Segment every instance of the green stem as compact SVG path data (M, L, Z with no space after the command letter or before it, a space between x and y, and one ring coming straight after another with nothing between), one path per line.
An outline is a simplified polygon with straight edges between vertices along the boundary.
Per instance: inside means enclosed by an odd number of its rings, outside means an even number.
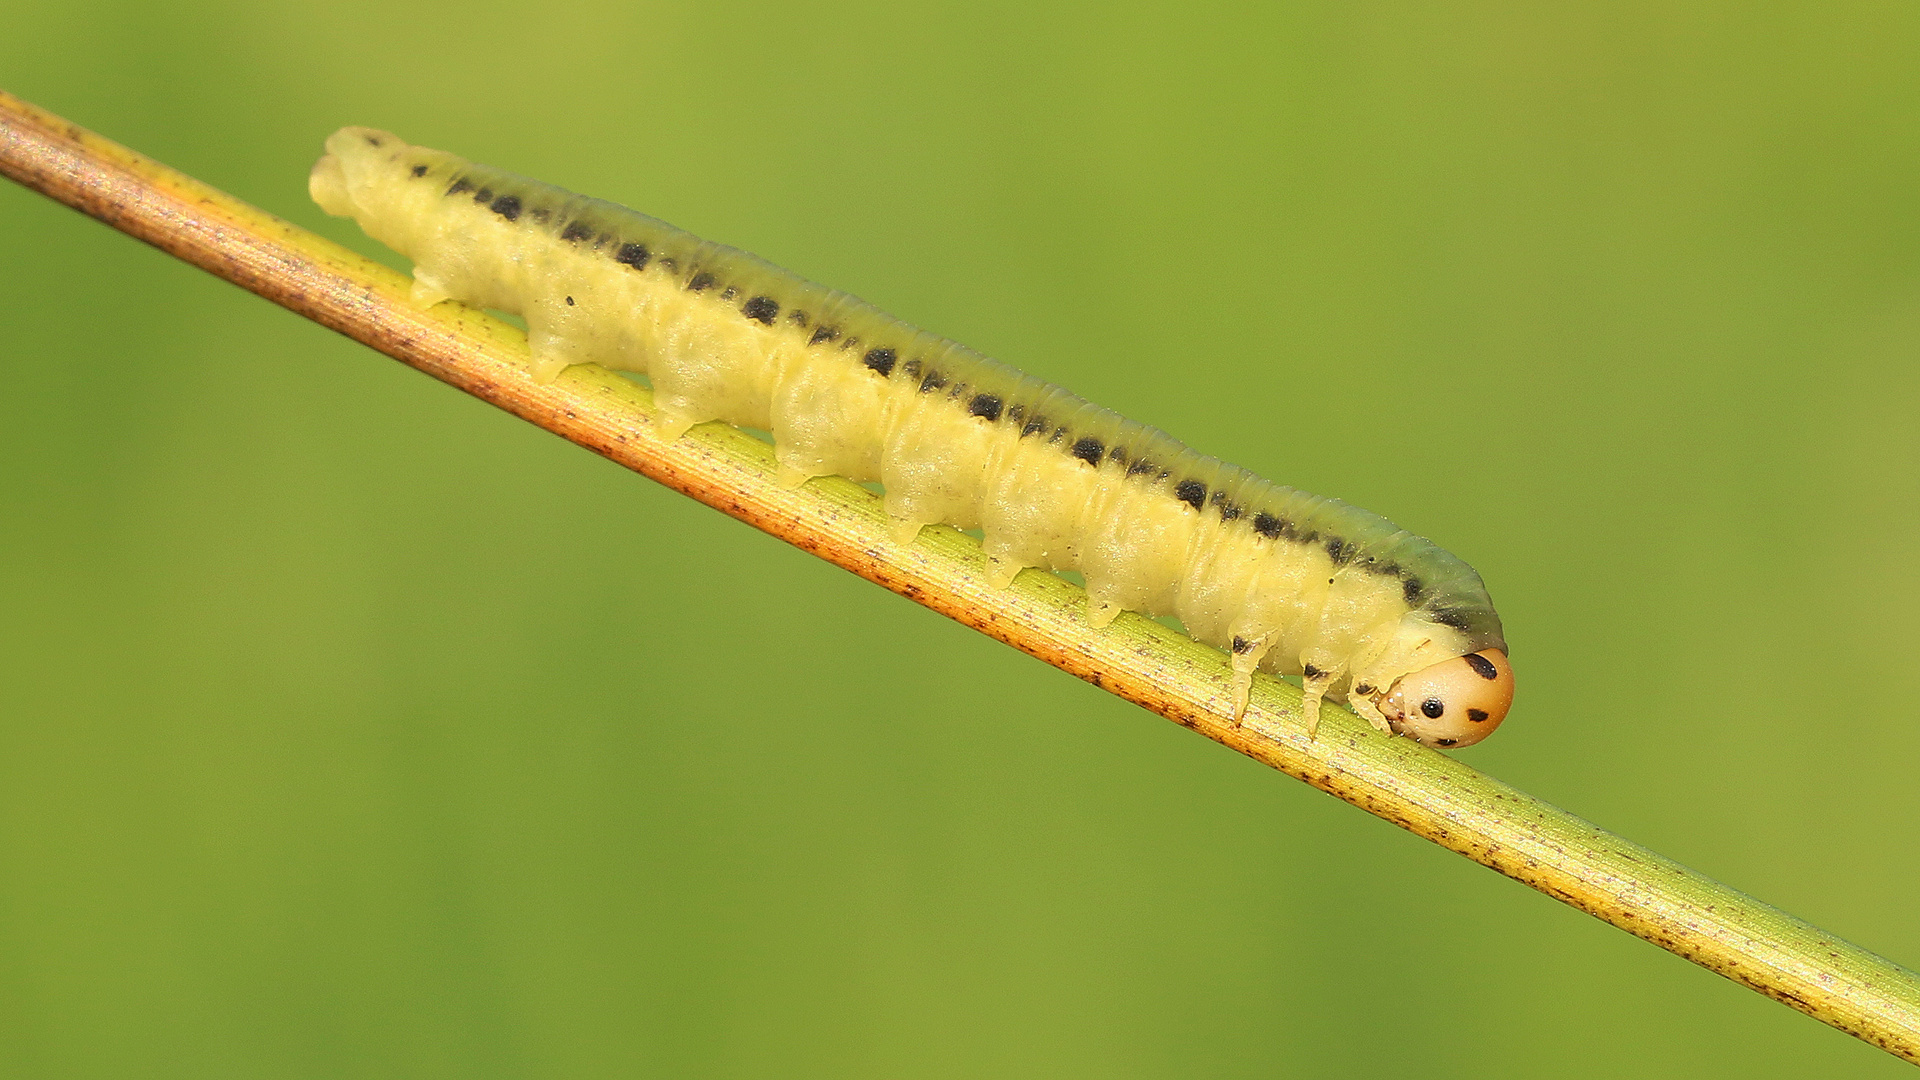
M1408 740L1380 736L1348 711L1327 706L1315 741L1304 737L1298 688L1263 676L1257 682L1244 723L1233 722L1227 658L1148 619L1126 615L1102 631L1086 625L1084 593L1055 576L1027 571L1006 591L986 586L979 544L950 528L930 528L913 545L894 544L875 496L853 483L829 477L788 492L775 483L770 449L741 431L711 423L669 443L654 436L650 394L632 382L593 367L575 367L549 386L530 380L524 334L496 318L452 303L422 312L407 304L407 278L12 97L0 92L0 173L748 523L1584 911L1908 1060L1920 1062L1920 976Z

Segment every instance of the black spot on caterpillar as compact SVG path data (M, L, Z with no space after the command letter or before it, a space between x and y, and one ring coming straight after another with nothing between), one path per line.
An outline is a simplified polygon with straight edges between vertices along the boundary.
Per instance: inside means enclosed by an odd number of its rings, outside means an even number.
M1330 559L1335 566L1343 565L1351 559L1352 552L1346 541L1337 537L1330 537L1324 540L1324 544Z
M747 318L768 325L772 324L780 309L780 305L769 296L761 295L749 299L742 307L741 312Z
M650 252L644 244L631 243L624 243L619 247L614 256L614 261L630 267L636 270L644 270L650 257Z
M885 507L904 543L930 522L980 530L993 584L1006 586L1023 567L1079 571L1086 580L1089 622L1101 627L1125 610L1177 616L1196 640L1231 649L1233 715L1240 716L1256 668L1305 677L1309 731L1323 696L1345 701L1376 726L1441 746L1475 742L1505 717L1512 684L1500 621L1475 571L1437 546L1355 506L1274 484L1053 386L734 249L698 239L659 220L362 128L337 132L309 179L311 193L327 212L349 217L414 261L418 303L455 298L525 317L536 379L548 381L579 362L644 372L654 386L658 434L674 439L694 424L715 419L771 432L783 483L832 473L885 485ZM427 174L452 178L445 189L407 182Z

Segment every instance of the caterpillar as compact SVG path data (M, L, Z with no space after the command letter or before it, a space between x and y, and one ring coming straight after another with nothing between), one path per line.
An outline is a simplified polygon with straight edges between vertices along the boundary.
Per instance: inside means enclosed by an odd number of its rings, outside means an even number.
M1378 729L1442 748L1477 743L1505 719L1515 685L1500 620L1477 572L1442 548L1353 505L1277 485L974 351L911 326L850 295L803 280L746 252L701 239L643 214L407 142L377 129L346 127L332 135L309 177L310 196L330 215L354 218L367 234L413 261L412 302L425 307L451 299L525 318L535 380L550 381L574 363L644 373L654 389L659 434L673 440L698 423L719 420L772 433L779 482L790 487L827 474L880 483L896 540L907 544L929 523L981 530L991 584L1004 589L1023 569L1078 570L1085 579L1090 624L1102 628L1124 610L1177 617L1192 637L1231 654L1235 722L1243 715L1255 670L1301 676L1309 738L1324 699L1343 701Z

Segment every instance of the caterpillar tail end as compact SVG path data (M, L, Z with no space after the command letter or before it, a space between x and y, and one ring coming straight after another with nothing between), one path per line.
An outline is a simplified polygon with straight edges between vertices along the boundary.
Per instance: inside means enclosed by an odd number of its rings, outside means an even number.
M342 217L351 217L355 208L350 194L344 165L334 154L328 153L320 158L312 168L309 178L309 195L329 216Z

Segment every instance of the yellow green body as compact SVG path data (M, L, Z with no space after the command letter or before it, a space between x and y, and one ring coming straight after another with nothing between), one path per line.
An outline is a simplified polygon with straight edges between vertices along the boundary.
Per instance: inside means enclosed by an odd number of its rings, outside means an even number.
M358 127L335 133L310 182L315 199L330 213L355 218L370 235L415 261L416 297L426 304L449 298L521 315L527 320L537 379L551 379L571 364L592 363L649 377L667 435L712 419L771 431L783 475L792 482L830 473L880 483L903 540L931 522L980 529L1001 584L1026 567L1079 571L1086 580L1092 622L1102 625L1123 609L1177 616L1196 639L1230 650L1243 687L1256 668L1303 676L1309 695L1345 700L1379 723L1367 695L1435 662L1506 644L1480 576L1450 553L1368 511L1272 483L1038 379L894 318L852 296L806 281L743 251L699 239L657 219Z

